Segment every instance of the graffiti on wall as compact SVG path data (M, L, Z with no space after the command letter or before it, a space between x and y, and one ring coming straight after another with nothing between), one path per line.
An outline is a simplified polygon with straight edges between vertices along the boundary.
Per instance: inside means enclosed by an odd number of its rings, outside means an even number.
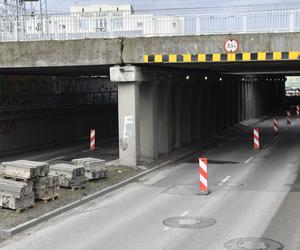
M134 120L132 116L125 116L124 119L124 123L122 136L120 140L120 148L122 151L126 151L128 148L129 139L131 138L134 132Z

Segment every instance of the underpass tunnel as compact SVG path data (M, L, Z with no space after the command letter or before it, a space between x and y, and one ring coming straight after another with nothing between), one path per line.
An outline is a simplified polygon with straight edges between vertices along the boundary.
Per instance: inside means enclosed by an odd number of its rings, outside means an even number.
M153 69L132 66L116 67L111 67L111 81L118 84L119 105L119 138L120 142L119 149L120 163L126 165L134 165L140 162L152 160L177 148L219 133L223 130L239 122L260 117L267 114L279 106L285 106L285 85L286 77L282 74L232 74L207 71L207 72L183 69L179 70Z
M97 142L99 143L106 138L112 138L117 136L117 86L111 83L107 74L82 73L75 72L71 75L55 74L54 69L52 71L42 75L34 74L22 74L2 74L0 80L0 154L4 154L19 151L24 151L33 150L45 146L66 145L74 143L79 143L86 145L86 149L89 149L89 137L90 129L96 129Z

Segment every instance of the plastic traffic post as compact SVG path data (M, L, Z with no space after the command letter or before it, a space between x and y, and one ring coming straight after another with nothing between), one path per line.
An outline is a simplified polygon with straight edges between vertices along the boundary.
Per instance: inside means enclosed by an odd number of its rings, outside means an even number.
M278 134L279 130L278 120L279 119L275 118L273 120L273 130L274 134Z
M259 132L259 128L254 128L253 130L253 134L254 148L255 150L259 150L260 148L260 139Z
M291 112L289 111L287 111L287 124L290 125L291 125L292 121L291 116Z
M96 141L95 134L95 129L91 129L90 132L90 150L95 150L96 146L95 139Z
M200 191L199 195L206 195L210 193L210 191L208 189L208 159L206 158L199 158L199 165L200 183Z

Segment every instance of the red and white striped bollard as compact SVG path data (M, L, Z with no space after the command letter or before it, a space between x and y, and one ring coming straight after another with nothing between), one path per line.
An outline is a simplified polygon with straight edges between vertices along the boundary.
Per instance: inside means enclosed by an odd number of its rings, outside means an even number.
M254 142L253 146L254 144L254 149L259 150L260 148L260 139L259 132L259 128L254 128L253 131L253 138Z
M96 129L91 129L90 132L90 150L95 150L96 146L95 130Z
M298 118L300 115L300 105L297 105L296 107L296 111Z
M287 124L290 125L291 125L292 121L291 116L291 112L289 111L287 111Z
M208 185L208 159L206 158L199 158L199 165L200 183L200 194L204 194L205 195L209 194Z
M279 130L278 120L279 119L275 118L273 120L273 128L274 134L278 134Z

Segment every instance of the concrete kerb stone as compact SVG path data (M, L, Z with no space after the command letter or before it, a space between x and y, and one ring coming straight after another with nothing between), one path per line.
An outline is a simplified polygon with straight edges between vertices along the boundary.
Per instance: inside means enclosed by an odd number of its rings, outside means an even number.
M148 170L134 176L114 185L92 194L85 197L81 199L71 203L67 205L56 209L39 217L19 225L13 228L5 230L0 230L0 239L6 239L10 237L28 229L48 220L64 213L74 208L78 207L107 194L123 187L139 179L152 172L156 171L156 170L173 162L175 162L186 157L186 153L183 157L182 155L174 160L164 162Z
M26 230L55 217L64 213L70 210L85 204L91 201L103 196L107 194L123 187L159 169L160 168L179 161L191 156L198 152L200 148L206 148L215 144L211 142L204 145L196 150L192 150L186 151L172 160L168 160L157 165L148 170L127 179L121 182L109 187L89 195L76 201L62 207L56 209L39 217L19 225L10 229L4 230L0 230L0 239L2 240L6 239ZM224 139L230 135L228 135L223 138ZM247 126L254 125L252 124ZM263 120L265 119L260 119Z

